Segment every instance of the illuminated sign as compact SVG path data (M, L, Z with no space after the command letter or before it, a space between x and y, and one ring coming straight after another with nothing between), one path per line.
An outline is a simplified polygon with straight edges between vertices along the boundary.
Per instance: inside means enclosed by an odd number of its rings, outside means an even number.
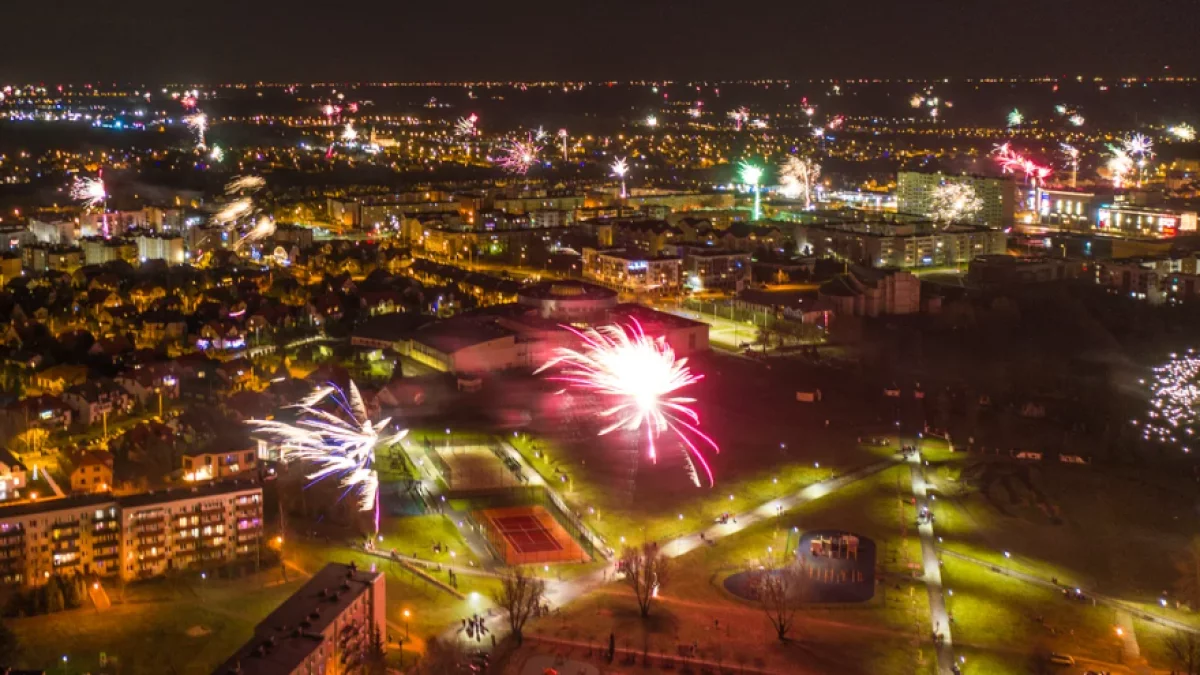
M648 270L648 261L634 261L628 263L627 269L631 271L640 270Z

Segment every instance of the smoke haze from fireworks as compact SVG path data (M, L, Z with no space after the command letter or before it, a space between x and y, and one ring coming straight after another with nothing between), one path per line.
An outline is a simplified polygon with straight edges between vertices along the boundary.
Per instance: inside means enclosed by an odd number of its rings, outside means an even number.
M714 484L712 469L701 448L706 446L719 453L719 445L699 429L699 415L689 406L695 399L676 395L683 389L699 381L704 376L693 373L687 365L687 359L678 359L664 337L647 337L639 323L628 326L612 325L582 331L564 326L582 340L580 349L558 348L551 359L536 372L557 371L550 379L566 383L572 388L598 397L607 407L597 414L607 424L598 434L602 436L619 429L634 431L645 429L649 455L653 461L657 459L656 439L664 432L671 432L680 442L689 477L696 486L700 486L700 470L704 473L710 486Z

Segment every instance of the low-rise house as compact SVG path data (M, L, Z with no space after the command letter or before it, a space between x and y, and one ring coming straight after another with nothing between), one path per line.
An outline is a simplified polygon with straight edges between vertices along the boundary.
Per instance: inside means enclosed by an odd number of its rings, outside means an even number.
M71 493L83 493L106 492L111 491L113 486L113 470L114 458L111 453L104 451L92 451L84 454L70 475Z
M62 364L45 369L34 376L34 385L44 393L59 395L68 388L82 384L87 380L88 370L86 366Z
M27 484L27 469L16 456L6 449L0 447L0 501L12 499L16 496L18 491L24 489Z
M70 388L63 392L61 399L75 411L77 421L89 426L102 419L104 415L126 413L132 409L134 399L124 388L107 378L98 378Z
M220 451L212 448L187 451L182 459L183 479L189 481L200 481L217 480L257 471L257 450L253 447L246 447L241 449Z

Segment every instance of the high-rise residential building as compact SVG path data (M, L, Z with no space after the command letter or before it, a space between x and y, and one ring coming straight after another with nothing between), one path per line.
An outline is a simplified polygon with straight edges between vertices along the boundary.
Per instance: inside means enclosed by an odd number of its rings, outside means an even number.
M980 210L970 219L964 222L972 225L1002 228L1012 226L1016 208L1016 187L1012 179L970 175L950 175L939 172L932 173L909 171L900 171L897 177L897 200L899 213L927 216L931 215L933 195L936 189L946 182L970 185L982 203Z
M886 221L874 220L797 225L795 237L799 250L812 255L849 261L876 268L892 267L905 268L951 266L969 263L976 256L1006 253L1008 236L1002 231L976 226L952 225L936 229L929 221L899 224Z
M164 260L170 266L183 264L186 260L185 245L183 237L179 235L157 234L140 233L136 239L139 257L141 261L154 260Z
M79 574L103 577L118 576L130 580L154 576L173 570L209 568L258 556L262 530L262 490L258 484L246 481L235 481L116 497L107 493L84 494L57 499L43 499L0 507L0 582L37 586L56 574Z
M135 266L138 264L138 248L135 241L115 238L111 239L106 239L99 237L90 237L80 240L80 245L83 250L85 265L101 264L117 260L123 260Z
M222 665L212 675L339 675L362 672L370 652L373 632L382 640L386 639L386 595L384 574L357 569L353 563L347 565L331 563L318 572L301 588L256 626L253 637Z

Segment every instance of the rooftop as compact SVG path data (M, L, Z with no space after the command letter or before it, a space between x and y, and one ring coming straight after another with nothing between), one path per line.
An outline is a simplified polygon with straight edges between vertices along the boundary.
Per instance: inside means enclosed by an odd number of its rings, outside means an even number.
M364 593L368 593L379 574L357 570L353 565L329 563L255 627L255 635L213 674L266 675L291 674L325 641L324 633L350 605Z

